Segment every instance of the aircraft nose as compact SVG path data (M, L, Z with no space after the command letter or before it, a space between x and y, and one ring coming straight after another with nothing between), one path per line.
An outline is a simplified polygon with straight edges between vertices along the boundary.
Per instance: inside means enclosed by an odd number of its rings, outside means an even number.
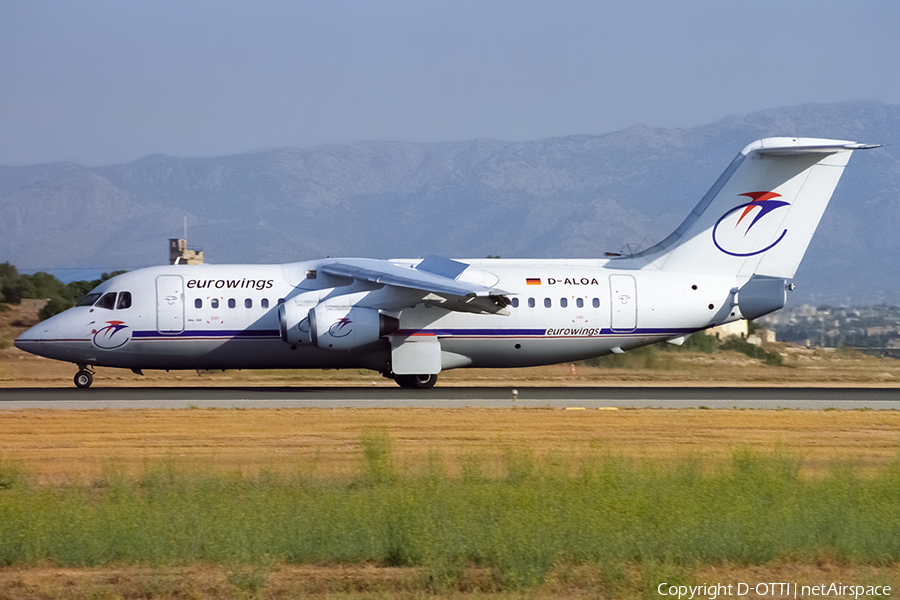
M32 346L40 343L42 335L42 330L41 323L28 329L17 337L14 342L15 347L22 350L31 352L37 346Z
M41 322L27 330L17 337L14 343L15 347L21 350L35 354L42 355L41 341L45 339L49 339L52 335L59 327L59 323L56 317L51 318Z

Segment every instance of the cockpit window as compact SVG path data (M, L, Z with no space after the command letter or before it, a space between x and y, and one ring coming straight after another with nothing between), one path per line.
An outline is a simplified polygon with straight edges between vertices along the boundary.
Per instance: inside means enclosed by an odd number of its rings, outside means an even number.
M99 293L89 293L79 302L77 306L91 306L100 298L101 294Z
M132 303L132 298L131 293L126 291L119 293L118 300L116 304L116 309L127 309L131 307Z
M95 308L99 308L112 310L115 306L116 300L116 292L112 292L103 295L95 304Z

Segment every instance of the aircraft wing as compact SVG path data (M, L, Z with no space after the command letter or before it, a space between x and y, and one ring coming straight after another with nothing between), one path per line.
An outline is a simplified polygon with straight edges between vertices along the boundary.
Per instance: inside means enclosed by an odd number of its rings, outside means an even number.
M437 257L428 257L414 267L383 260L362 258L338 259L321 267L320 270L331 275L368 281L381 284L407 288L442 294L465 296L487 296L504 295L508 293L496 288L460 281L456 279L469 265L459 262Z
M390 261L361 258L335 259L319 268L324 273L335 276L355 279L424 292L422 299L452 310L481 313L486 312L495 313L506 307L509 303L506 291L496 288L468 282L457 279L469 265L464 263L430 255L414 267Z

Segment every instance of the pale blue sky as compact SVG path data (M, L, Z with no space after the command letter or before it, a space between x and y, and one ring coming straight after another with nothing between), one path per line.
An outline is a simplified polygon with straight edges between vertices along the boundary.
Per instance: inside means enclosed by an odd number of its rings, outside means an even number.
M547 1L423 0L416 2L343 0L238 2L223 0L90 1L0 0L0 165L24 165L67 160L91 166L125 163L155 152L181 156L215 156L288 146L304 147L363 140L446 141L488 137L506 140L528 140L572 134L599 134L638 124L660 127L693 127L730 115L797 104L865 100L899 104L900 3L895 0L711 0Z

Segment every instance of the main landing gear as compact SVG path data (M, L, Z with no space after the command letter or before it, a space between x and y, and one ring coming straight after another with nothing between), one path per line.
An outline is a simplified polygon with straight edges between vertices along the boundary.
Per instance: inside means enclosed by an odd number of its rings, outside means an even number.
M422 374L418 375L394 375L394 378L398 385L403 388L416 389L428 389L433 388L437 380L437 374Z
M74 378L74 383L78 388L85 389L91 386L93 379L93 373L88 368L79 364L79 369Z

